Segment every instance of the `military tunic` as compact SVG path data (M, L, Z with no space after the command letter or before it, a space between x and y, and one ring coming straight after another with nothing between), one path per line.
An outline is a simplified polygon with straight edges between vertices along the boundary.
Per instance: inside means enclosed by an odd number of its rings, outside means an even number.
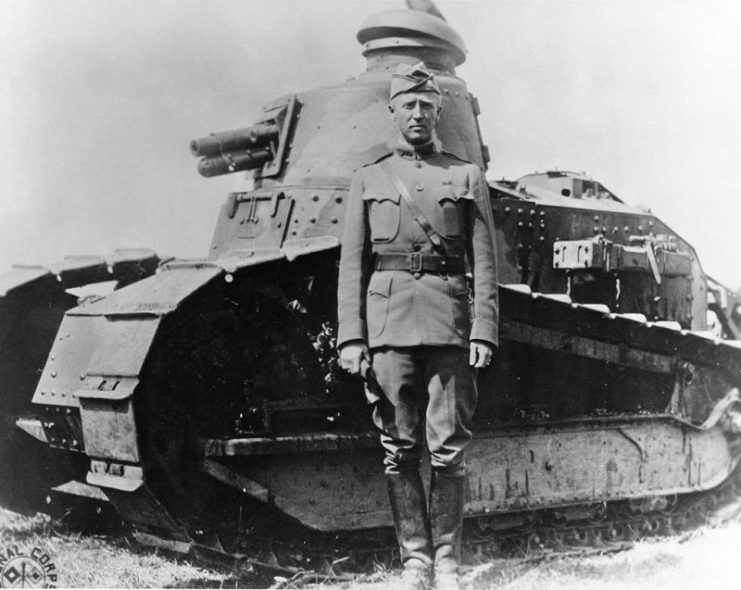
M418 433L420 408L426 408L428 445L434 466L454 468L462 463L463 448L470 437L468 426L476 405L475 374L468 364L469 340L482 340L496 347L498 339L497 279L492 217L486 180L477 166L440 151L432 144L419 148L403 145L374 164L359 169L352 181L345 224L338 285L339 346L354 341L366 342L371 350L373 366L386 399L379 400L369 392L369 401L376 402L373 418L383 433L387 472L393 472L406 463L417 464L422 451ZM375 270L378 256L397 254L440 255L383 167L390 166L436 233L441 236L447 257L465 258L473 279L473 318L470 311L467 283L464 273L416 272L410 270Z

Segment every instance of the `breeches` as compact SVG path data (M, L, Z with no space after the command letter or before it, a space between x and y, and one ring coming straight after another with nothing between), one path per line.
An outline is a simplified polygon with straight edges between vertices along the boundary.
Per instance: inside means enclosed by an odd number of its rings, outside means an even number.
M465 474L464 449L471 438L470 424L477 404L477 394L474 370L468 365L468 349L450 346L418 346L405 348L384 347L372 350L372 365L385 396L375 403L372 419L381 432L381 443L385 450L385 472L391 474L407 469L419 469L425 438L429 452L432 466L452 475Z

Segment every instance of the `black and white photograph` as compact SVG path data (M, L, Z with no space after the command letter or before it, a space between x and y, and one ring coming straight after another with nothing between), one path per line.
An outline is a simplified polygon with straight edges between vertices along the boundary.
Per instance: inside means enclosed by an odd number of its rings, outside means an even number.
M1 0L0 23L0 588L274 588L440 590L735 590L741 583L735 563L741 530L741 209L735 193L741 146L741 6L724 0Z

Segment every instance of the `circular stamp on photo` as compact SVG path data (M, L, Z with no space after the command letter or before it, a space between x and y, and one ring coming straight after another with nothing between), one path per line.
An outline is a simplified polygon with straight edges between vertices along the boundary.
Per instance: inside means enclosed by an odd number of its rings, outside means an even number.
M17 549L18 547L0 550L0 588L56 588L57 578L57 570L49 554L38 547L34 547L30 551Z

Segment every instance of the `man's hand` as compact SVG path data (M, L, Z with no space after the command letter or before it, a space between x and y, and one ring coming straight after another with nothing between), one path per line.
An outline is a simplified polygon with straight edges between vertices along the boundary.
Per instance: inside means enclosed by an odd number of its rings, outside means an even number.
M470 347L469 364L476 369L485 368L489 366L493 355L493 346L487 342L480 340L474 340L470 342Z
M358 375L361 370L361 363L364 360L370 363L370 356L368 347L364 342L358 341L353 341L347 343L342 346L339 352L340 362L341 367L353 375Z

